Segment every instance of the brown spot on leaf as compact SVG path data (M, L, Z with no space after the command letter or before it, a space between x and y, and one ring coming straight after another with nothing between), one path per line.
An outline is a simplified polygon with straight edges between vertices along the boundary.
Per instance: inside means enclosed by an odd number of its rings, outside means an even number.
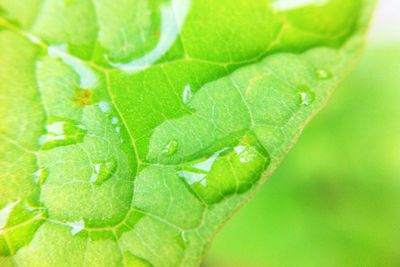
M81 106L85 106L89 105L93 103L93 90L89 90L77 89L75 95L74 101L77 105Z

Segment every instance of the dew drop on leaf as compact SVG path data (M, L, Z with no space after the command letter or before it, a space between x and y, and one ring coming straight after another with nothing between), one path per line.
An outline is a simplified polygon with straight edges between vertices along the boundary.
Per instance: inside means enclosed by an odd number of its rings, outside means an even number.
M67 119L51 119L54 121L49 123L46 127L47 133L39 138L39 145L41 145L43 150L48 150L56 147L74 144L82 142L87 132L86 128L81 124L75 121Z
M192 185L196 183L200 183L203 187L207 187L207 177L217 159L220 155L222 153L228 149L226 148L225 148L213 154L213 155L206 159L202 161L196 163L192 166L189 168L177 172L178 176L185 180L189 185Z
M177 171L177 175L185 181L190 187L195 195L209 204L213 204L219 202L226 196L236 193L241 193L247 191L255 181L259 180L260 174L260 170L263 170L269 162L269 157L262 154L256 147L246 142L242 142L234 147L228 147L221 150L204 160L189 164L185 166L181 166Z
M69 222L65 224L71 228L70 234L71 233L72 236L78 235L77 234L84 230L85 226L84 220L83 219L79 220L81 221Z
M68 55L68 46L65 44L61 44L57 45L53 45L49 46L48 50L48 54L50 57L59 58L67 65L72 68L79 77L80 82L79 86L83 89L91 89L95 88L98 84L98 77L96 73L89 67L83 62L79 59Z
M99 185L103 184L105 182L111 178L115 172L117 168L117 161L114 159L104 161L96 162L91 163L92 170L92 174L90 177L90 181L92 184Z
M110 104L108 102L104 101L100 101L98 104L98 105L100 109L103 113L109 113L110 111Z
M316 71L317 75L319 79L324 80L332 78L332 73L326 68L318 68Z
M299 102L301 106L309 106L315 99L315 94L306 86L300 86L297 92L299 96Z
M29 33L25 33L25 36L32 42L36 44L43 44L43 41L38 37L34 35Z
M189 84L187 85L186 85L183 91L182 96L182 100L185 105L188 105L190 101L193 96L193 93Z
M33 174L35 183L37 183L39 185L43 185L47 178L49 174L49 172L47 168L41 168L34 172Z
M178 176L185 180L189 185L192 185L199 182L205 187L206 185L206 181L207 173L200 170L183 170L177 172Z
M1 230L7 226L7 223L9 219L9 217L11 213L14 208L20 201L21 200L17 200L17 201L12 202L8 204L0 210L0 230Z
M255 148L250 146L236 146L234 149L239 157L239 161L243 163L247 163L252 161L257 156L257 152Z
M34 213L38 214L43 215L46 213L47 209L45 207L39 206L34 205L36 204L29 203L29 201L26 201L23 205L26 210L32 213Z
M162 150L161 153L166 156L172 156L176 151L178 147L178 142L176 140L172 140L166 144Z
M119 120L117 117L113 117L112 119L112 123L113 125L118 124Z

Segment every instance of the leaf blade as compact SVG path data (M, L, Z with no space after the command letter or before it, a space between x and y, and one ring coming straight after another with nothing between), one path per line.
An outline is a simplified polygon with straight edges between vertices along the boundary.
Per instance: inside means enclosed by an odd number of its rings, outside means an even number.
M29 27L20 17L28 7L18 6L8 1L4 2L6 13L0 21L3 28L1 61L6 67L4 97L18 100L19 105L9 105L1 113L10 116L10 110L21 116L2 122L3 150L8 152L2 161L13 166L9 176L18 178L15 186L5 185L6 177L0 180L7 193L1 200L6 204L17 199L25 205L7 219L10 223L3 229L7 245L1 255L11 255L17 265L31 265L36 263L77 265L102 263L94 256L102 251L110 265L128 265L130 261L157 266L190 266L198 264L205 247L217 229L256 189L278 164L297 138L305 124L325 103L335 84L342 79L357 53L372 1L330 1L321 5L308 5L277 12L260 0L249 5L246 1L237 1L236 5L210 1L192 1L181 1L167 2L121 1L115 4L99 1L64 1L63 5L47 2L39 6L33 2L23 3L39 11ZM17 244L11 226L20 224L17 214L32 227L26 233L17 227L14 233L24 235L27 244ZM34 183L29 173L36 173L37 169L49 172L39 185ZM127 7L153 11L136 18ZM64 243L72 243L69 249L75 256L66 261ZM54 244L52 254L46 257L48 241L63 240ZM335 18L337 10L345 11L342 16ZM16 83L16 93L9 89ZM346 16L356 11L359 16ZM19 171L14 161L24 168ZM83 30L76 21L83 21ZM320 24L315 24L315 18L321 19ZM27 76L17 78L17 72ZM23 126L27 121L34 126Z

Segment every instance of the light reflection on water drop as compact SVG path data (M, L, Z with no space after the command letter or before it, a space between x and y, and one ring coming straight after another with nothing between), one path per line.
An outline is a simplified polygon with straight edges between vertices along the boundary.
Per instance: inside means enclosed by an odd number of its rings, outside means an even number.
M71 233L72 236L74 236L76 235L85 229L85 224L83 219L82 219L79 221L72 222L68 222L65 224L71 228L70 234Z
M1 234L1 230L7 226L7 223L9 219L9 217L14 208L21 200L17 200L17 201L12 202L8 204L0 210L0 232Z
M79 76L80 82L80 87L84 89L91 89L95 88L98 84L98 78L95 72L89 67L85 64L79 59L68 54L68 49L66 44L62 44L60 45L53 45L49 46L48 50L48 54L50 57L59 58L66 64L73 69L75 73Z
M38 142L41 146L43 150L51 149L56 147L74 144L82 142L87 132L86 128L82 125L75 121L66 119L59 119L59 121L52 122L46 126L47 133L39 138Z
M162 5L161 8L161 35L159 40L155 47L141 57L134 59L127 63L113 62L106 55L106 59L109 63L112 66L127 72L136 72L147 68L162 57L171 47L175 42L180 32L190 8L190 0L171 0L170 2Z
M243 163L247 163L252 161L257 155L257 153L258 153L254 147L248 146L236 146L234 149L237 154L239 157L239 161Z
M182 93L182 101L185 105L189 105L189 103L193 96L193 93L189 84L187 85L186 85Z
M192 185L196 183L200 183L201 185L205 187L207 186L207 182L206 180L207 176L211 170L215 162L220 155L222 153L228 149L229 148L224 148L203 161L199 162L196 163L186 170L181 170L177 172L178 176L179 176L185 180L189 185Z
M196 168L205 171L210 171L212 167L215 162L215 161L222 152L226 150L227 149L224 149L217 152L210 157L204 161L198 163L193 166Z
M112 123L113 125L118 124L119 120L117 117L113 117L112 119Z
M95 162L91 163L92 170L92 174L89 180L92 184L99 185L103 184L105 182L111 178L115 172L117 168L117 161L113 159L108 160L99 162Z
M194 194L202 200L209 204L217 203L227 196L244 192L251 188L251 185L259 179L262 172L269 165L269 156L260 152L256 146L251 145L244 139L239 145L232 147L225 148L213 154L209 157L203 160L178 166L176 172L178 177L184 180L190 187Z
M311 101L310 96L307 92L300 92L301 104L306 106L310 105Z
M300 86L297 92L299 96L299 102L301 106L308 106L312 104L312 103L315 99L315 94L306 86Z
M36 44L40 44L39 45L43 43L43 41L38 37L30 33L25 32L24 35L32 42Z
M33 173L35 183L37 183L39 185L43 185L47 178L49 174L49 172L47 168L40 168L40 169Z
M178 144L176 140L172 140L168 142L161 151L162 155L167 156L172 156L176 152L178 148Z
M332 73L326 68L318 68L316 71L317 75L319 79L324 80L332 78Z
M206 181L205 179L207 175L207 173L200 173L193 171L178 171L177 174L182 178L190 185L195 184L193 183L201 182L202 184L202 185L206 186Z
M109 113L110 111L110 104L108 102L104 101L100 101L98 104L98 105L100 109L103 113Z

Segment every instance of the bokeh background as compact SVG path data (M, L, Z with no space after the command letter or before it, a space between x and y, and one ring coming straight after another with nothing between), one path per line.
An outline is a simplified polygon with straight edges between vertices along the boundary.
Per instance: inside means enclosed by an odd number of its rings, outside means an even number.
M249 267L270 266L274 267L307 266L400 266L400 12L400 0L380 0L372 26L367 47L361 64L336 92L327 107L308 125L298 143L275 173L251 202L241 210L225 227L216 238L205 260L204 267Z

